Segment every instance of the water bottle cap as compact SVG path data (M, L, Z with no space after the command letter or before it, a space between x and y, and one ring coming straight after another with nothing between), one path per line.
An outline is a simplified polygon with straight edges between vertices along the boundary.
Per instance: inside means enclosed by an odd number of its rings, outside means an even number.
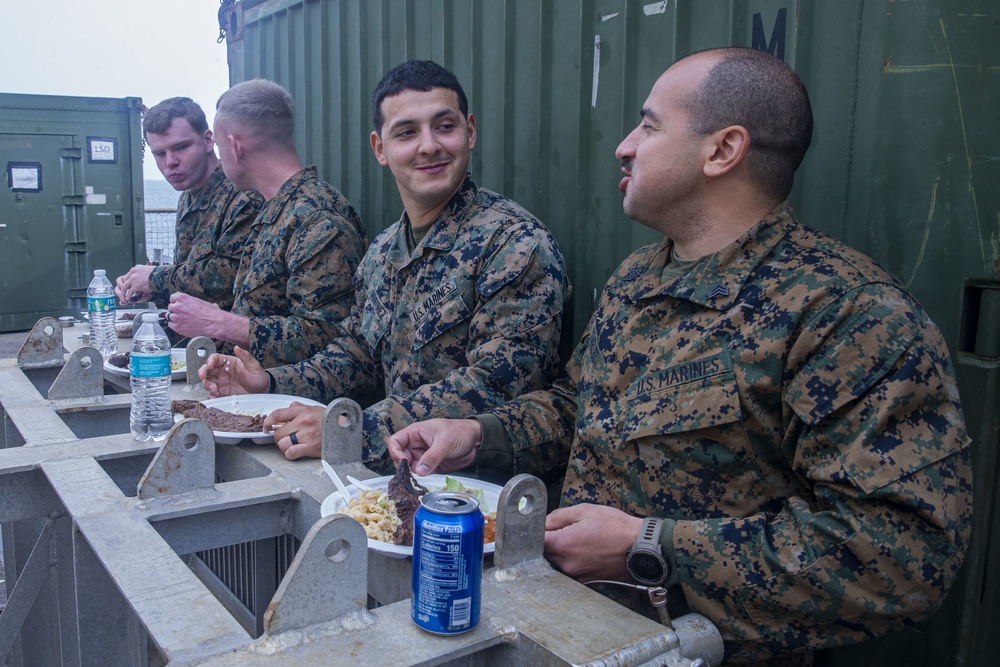
M97 276L105 276L106 274L106 270L102 269L96 269L98 270L94 270L94 275Z

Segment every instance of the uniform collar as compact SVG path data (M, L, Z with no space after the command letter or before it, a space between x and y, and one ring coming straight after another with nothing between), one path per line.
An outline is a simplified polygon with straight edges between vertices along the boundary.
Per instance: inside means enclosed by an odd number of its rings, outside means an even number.
M668 263L673 242L665 238L645 265L639 264L631 268L623 279L627 285L624 289L633 301L665 295L687 300L709 308L725 310L734 304L751 272L768 253L798 224L788 202L783 202L738 239L714 254L705 257L686 274L663 281L661 277L663 268Z
M425 249L434 249L448 251L453 247L466 214L479 192L479 188L470 175L466 174L464 182L432 224L431 229L411 254L409 250L406 237L410 222L405 210L399 221L386 254L387 260L399 270L420 257Z
M207 210L214 199L217 191L223 184L226 179L221 161L210 175L208 179L204 185L196 190L191 190L187 191L186 204L180 212L182 216L190 211L201 210Z
M308 181L318 178L316 166L307 166L290 177L279 189L273 198L265 203L254 224L272 224L277 221L286 204L291 200L301 186Z

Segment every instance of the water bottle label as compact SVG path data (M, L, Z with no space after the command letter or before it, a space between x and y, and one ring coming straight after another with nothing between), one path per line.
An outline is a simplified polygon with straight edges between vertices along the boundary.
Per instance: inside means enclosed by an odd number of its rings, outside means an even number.
M169 377L171 373L170 360L170 354L168 350L161 353L142 353L132 352L130 355L130 373L131 377L140 378L152 378Z
M117 297L113 295L106 297L88 297L88 310L92 313L102 313L111 312L116 310L117 302Z

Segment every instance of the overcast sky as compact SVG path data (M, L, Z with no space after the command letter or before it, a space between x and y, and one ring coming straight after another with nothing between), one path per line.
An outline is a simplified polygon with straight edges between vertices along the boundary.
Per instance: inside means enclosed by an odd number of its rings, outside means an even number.
M216 99L228 88L226 45L216 43L219 29L217 19L219 0L0 0L0 92L103 97L140 97L148 107L170 96L189 96L203 107L211 127ZM143 167L145 178L163 179L147 152Z

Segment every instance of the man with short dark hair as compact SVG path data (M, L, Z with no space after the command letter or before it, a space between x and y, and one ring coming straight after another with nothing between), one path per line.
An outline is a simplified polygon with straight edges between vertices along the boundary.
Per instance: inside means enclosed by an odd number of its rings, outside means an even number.
M251 237L251 225L262 203L257 193L241 193L226 177L216 154L212 133L203 110L188 97L173 97L165 100L146 111L143 116L144 137L160 171L170 185L181 192L176 215L176 246L172 265L137 265L116 280L116 292L120 302L154 301L166 306L170 293L182 291L227 309L232 307L234 283L243 253Z
M356 211L336 189L318 177L315 166L303 167L293 144L294 113L291 96L282 86L270 81L258 79L237 84L219 98L215 120L215 138L225 172L238 189L258 191L266 202L253 224L254 241L243 257L236 279L232 313L184 292L172 294L168 310L168 325L184 336L203 335L248 349L255 360L267 367L296 362L318 352L335 333L337 324L349 312L353 289L351 279L367 247L367 237Z
M560 508L546 517L545 556L559 570L582 581L611 580L602 590L644 614L651 610L634 585L667 587L673 612L695 611L714 621L726 642L726 661L772 665L811 664L810 651L864 640L928 617L939 607L963 560L971 528L972 486L969 444L948 349L939 331L905 288L871 259L798 222L785 199L811 138L812 116L806 90L794 72L777 58L753 49L726 48L697 53L675 63L657 80L642 108L641 122L617 148L625 213L666 236L662 242L634 251L610 278L564 378L545 390L525 395L474 419L426 421L397 432L387 443L393 460L408 459L416 473L447 472L471 465L524 473L569 459Z
M298 364L263 370L238 349L235 357L212 356L200 373L212 395L272 391L330 401L343 395L357 398L375 386L387 396L364 411L365 460L376 461L384 455L386 437L408 423L435 416L465 416L503 403L517 394L544 386L557 371L562 309L570 291L562 254L551 234L533 215L508 198L478 186L467 172L469 155L476 142L476 124L460 84L451 72L430 61L409 61L388 72L373 94L373 130L370 139L375 158L392 172L405 207L401 219L377 237L357 272L355 297L350 316L340 324L339 334L319 355ZM270 413L264 427L275 426L275 441L289 459L320 455L323 409L298 405Z

